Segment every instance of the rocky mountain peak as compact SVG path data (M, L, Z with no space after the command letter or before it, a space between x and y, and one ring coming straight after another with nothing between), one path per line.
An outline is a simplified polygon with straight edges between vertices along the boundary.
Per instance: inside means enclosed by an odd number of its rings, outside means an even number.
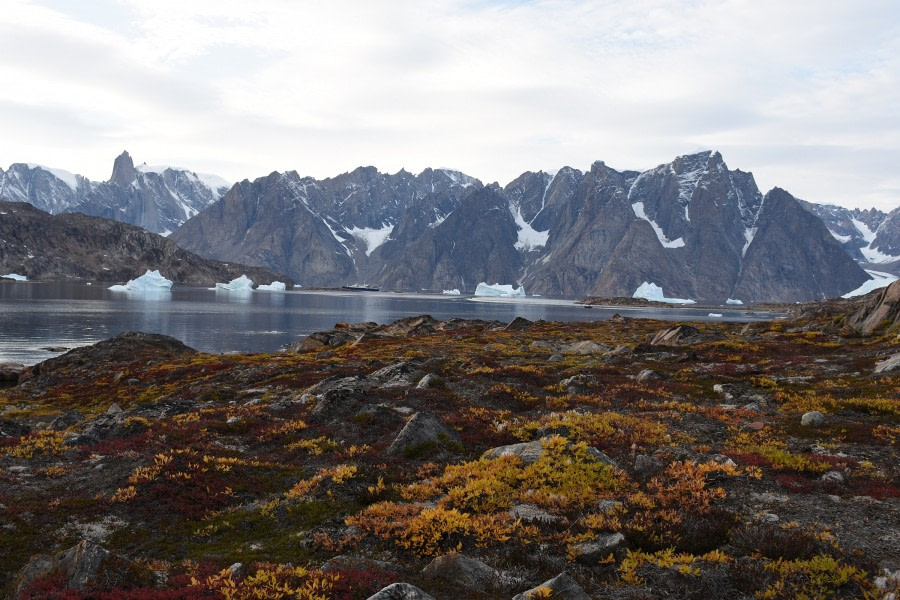
M115 160L111 177L109 182L124 188L129 186L135 179L137 175L133 160L127 151L123 151Z

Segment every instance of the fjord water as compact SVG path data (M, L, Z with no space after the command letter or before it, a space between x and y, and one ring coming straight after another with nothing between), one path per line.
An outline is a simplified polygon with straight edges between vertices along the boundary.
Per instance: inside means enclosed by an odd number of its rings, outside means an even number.
M708 320L709 309L672 308L668 309L620 307L587 309L568 301L539 298L495 299L473 299L469 297L381 292L261 292L232 292L194 287L176 286L169 292L140 295L110 291L105 283L0 283L0 362L10 361L33 364L59 354L65 349L91 344L125 331L139 331L169 335L202 352L276 352L283 346L313 332L331 329L337 321L389 323L404 317L429 314L438 319L461 318L508 321L518 316L531 320L588 321L608 319L617 312L625 316L675 320ZM748 314L745 310L718 311L723 317L714 320L768 320L772 314Z

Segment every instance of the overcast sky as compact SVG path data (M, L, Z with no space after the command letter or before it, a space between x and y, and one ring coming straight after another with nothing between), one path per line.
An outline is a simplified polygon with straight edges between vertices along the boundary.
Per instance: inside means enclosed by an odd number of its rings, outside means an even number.
M109 178L114 157L127 148L137 163L177 165L238 180L290 169L321 178L370 164L386 172L450 166L486 181L505 184L525 170L554 170L564 165L585 169L598 159L617 169L647 169L703 148L720 150L730 168L753 172L763 193L775 185L811 201L888 210L900 206L900 1L752 0L659 1L341 0L4 0L0 21L0 166L26 161L66 169L99 181Z

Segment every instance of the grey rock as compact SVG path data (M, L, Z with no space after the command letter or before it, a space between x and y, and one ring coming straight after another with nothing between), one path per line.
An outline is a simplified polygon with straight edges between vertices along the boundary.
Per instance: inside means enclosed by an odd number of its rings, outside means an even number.
M452 553L437 557L423 569L422 574L426 579L437 579L446 581L468 590L482 590L491 587L500 581L500 574L481 560L456 553Z
M551 363L560 362L561 362L565 360L565 358L562 354L554 353L546 360Z
M55 431L63 431L78 423L83 419L83 415L77 411L66 411L53 419L50 424L49 428Z
M122 408L120 407L118 403L114 403L107 409L106 414L110 415L114 415L119 414L124 412Z
M564 521L563 517L549 513L535 505L529 504L518 504L509 509L509 514L514 518L519 519L527 523L533 522L542 523L558 523Z
M641 454L635 458L634 470L639 474L643 476L649 476L654 474L663 468L663 463L657 458L653 456Z
M319 570L328 571L354 570L363 571L374 571L397 572L399 569L392 563L368 558L356 557L344 555L338 555L323 563Z
M576 545L575 548L578 553L576 560L581 563L591 566L596 565L599 561L608 557L611 553L615 553L619 548L623 546L625 539L621 533L611 533L613 534L600 535L591 541Z
M677 325L660 331L654 335L650 342L651 346L663 345L670 346L695 343L702 340L703 335L697 328L687 325Z
M0 362L0 382L18 382L19 378L26 369L25 365L20 363L6 362Z
M415 453L421 450L439 449L444 450L458 451L461 446L458 434L445 426L438 416L428 411L421 411L414 414L401 431L387 450L388 454L402 454Z
M825 422L825 415L819 411L809 411L811 412L804 413L801 418L801 425L807 427L821 427Z
M594 388L600 385L600 381L595 377L591 375L582 374L578 374L559 381L561 382L558 383L570 393L584 393L589 392L590 388Z
M0 419L0 438L9 437L17 437L26 435L31 432L31 427L23 423L5 419Z
M498 458L504 456L518 456L527 466L534 463L542 456L544 449L542 440L534 440L536 441L526 442L493 448L486 451L482 456L485 458ZM617 467L616 463L604 453L594 448L588 447L587 455L598 461L612 467Z
M610 349L608 346L589 340L584 340L568 344L560 348L560 352L567 354L586 355L607 353Z
M874 371L876 374L892 372L900 368L900 351L881 361L877 362Z
M441 387L444 383L442 378L436 375L432 374L427 374L417 383L416 387L419 389L431 389Z
M591 600L589 596L578 583L564 572L559 575L551 579L546 581L539 586L516 595L512 600L531 600L539 597L540 590L548 590L552 593L554 598L558 598L562 600Z
M370 597L366 600L434 600L434 598L415 586L407 583L394 583L384 588Z
M603 514L608 513L622 506L622 502L608 499L604 499L599 501L597 507L599 512Z
M830 483L842 485L846 484L846 479L843 473L836 471L828 471L821 476L821 481L825 483Z
M421 370L415 365L406 361L387 366L372 373L365 379L370 382L384 388L412 386L416 382L422 377Z
M654 370L648 369L643 369L636 377L636 381L640 382L653 381L657 381L669 379L670 378L666 375L658 372Z
M109 588L124 583L129 565L128 561L114 556L100 545L88 540L83 540L74 546L53 556L43 556L34 559L23 568L20 574L19 592L36 579L58 572L63 576L65 589L82 589L88 587L101 586Z

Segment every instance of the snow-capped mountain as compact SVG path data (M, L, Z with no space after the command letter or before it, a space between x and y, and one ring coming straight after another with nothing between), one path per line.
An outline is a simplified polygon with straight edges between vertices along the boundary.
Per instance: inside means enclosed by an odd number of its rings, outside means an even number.
M715 302L797 301L839 296L862 285L870 277L850 258L824 224L789 194L776 188L763 197L750 173L729 170L719 153L705 152L684 156L645 172L617 171L598 161L586 173L566 166L555 173L525 173L504 188L483 183L455 171L428 169L416 176L406 172L385 175L368 166L321 182L291 172L238 183L224 197L188 221L171 238L180 245L207 257L261 265L287 273L306 286L366 282L390 289L473 290L479 281L524 284L528 293L574 297L589 295L630 296L645 282L662 287L667 296Z
M837 206L802 202L803 207L817 216L825 223L833 237L838 240L850 255L866 268L885 270L900 274L900 206L889 213L885 213L876 209L849 209Z
M126 151L115 160L111 179L106 182L93 182L80 175L74 175L66 171L22 163L13 164L7 171L0 170L0 199L25 202L52 214L75 212L104 217L140 226L150 231L166 235L176 229L189 218L221 197L230 187L229 183L219 177L199 175L190 170L166 167L135 167L131 157Z

